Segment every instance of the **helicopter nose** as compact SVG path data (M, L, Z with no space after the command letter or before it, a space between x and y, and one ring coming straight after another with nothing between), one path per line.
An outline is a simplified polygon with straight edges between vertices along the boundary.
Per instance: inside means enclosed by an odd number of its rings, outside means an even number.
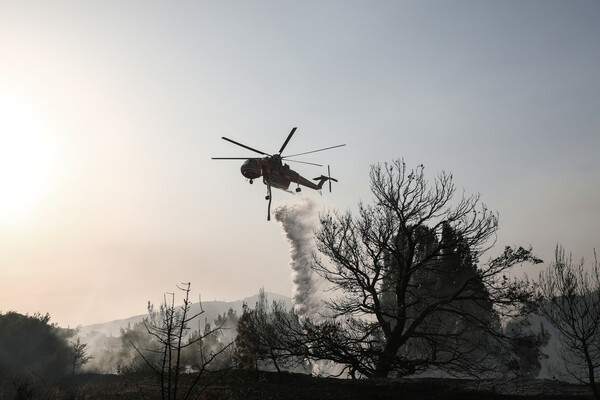
M241 167L241 172L243 176L249 179L255 179L261 176L261 174L260 167L251 165L249 165L245 163Z

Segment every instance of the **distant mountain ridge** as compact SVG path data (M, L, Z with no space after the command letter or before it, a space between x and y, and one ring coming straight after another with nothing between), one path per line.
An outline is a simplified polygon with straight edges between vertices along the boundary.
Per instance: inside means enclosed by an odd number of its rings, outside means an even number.
M191 322L190 327L193 330L203 330L207 322L214 326L214 320L220 315L226 313L231 309L236 312L238 316L242 313L244 303L248 304L250 308L254 308L260 296L258 294L239 300L230 302L220 301L204 301L201 303L193 303L190 312L192 315L204 311L196 320ZM149 315L147 314L142 314L123 319L115 320L103 323L81 326L79 329L78 335L83 338L90 335L102 334L108 337L120 336L121 329L125 329L141 321ZM287 309L292 308L292 300L290 297L267 292L267 301L270 306L273 301L283 302Z

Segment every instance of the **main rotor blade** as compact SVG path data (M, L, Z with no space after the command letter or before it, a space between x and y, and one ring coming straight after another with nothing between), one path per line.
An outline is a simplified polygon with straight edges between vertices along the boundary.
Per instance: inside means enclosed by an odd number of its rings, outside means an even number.
M257 153L265 155L270 156L270 154L260 151L245 145L230 139L225 137L222 137L222 140L223 139L237 145L252 151Z
M347 145L345 144L340 144L342 145L338 145L320 149L296 154L283 157L281 157L286 159L292 157L308 154L322 151L340 147Z
M295 132L297 128L298 127L293 127L291 131L283 144L280 150L279 149L279 154L281 154L287 145L291 138Z
M213 157L210 159L217 160L241 160L256 159L260 159L262 158L252 157Z
M295 160L285 160L288 162L293 162L305 164L311 165L318 166L322 167L323 165L315 163L301 161Z

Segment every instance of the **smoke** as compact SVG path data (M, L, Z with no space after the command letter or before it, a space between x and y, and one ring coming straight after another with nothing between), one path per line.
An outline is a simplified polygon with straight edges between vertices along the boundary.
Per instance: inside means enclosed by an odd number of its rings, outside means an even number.
M281 224L290 243L291 249L290 253L291 259L290 265L293 271L292 278L294 285L293 299L294 307L299 314L313 317L317 316L322 301L318 295L319 286L317 278L310 268L315 248L314 239L314 229L317 219L316 205L311 199L303 198L299 203L278 207L275 211L275 218Z

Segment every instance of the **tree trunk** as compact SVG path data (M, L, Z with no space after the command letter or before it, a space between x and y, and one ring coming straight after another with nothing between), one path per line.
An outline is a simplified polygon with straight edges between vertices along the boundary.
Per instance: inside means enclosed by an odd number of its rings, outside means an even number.
M375 371L373 375L374 378L387 378L393 367L393 362L396 355L399 349L403 342L400 335L398 333L398 327L396 326L392 333L389 337L386 343L382 352L377 359L375 366Z
M588 377L590 386L594 395L595 399L600 400L600 392L595 382L595 370L593 362L589 353L587 349L587 346L584 347L584 352L588 368Z

